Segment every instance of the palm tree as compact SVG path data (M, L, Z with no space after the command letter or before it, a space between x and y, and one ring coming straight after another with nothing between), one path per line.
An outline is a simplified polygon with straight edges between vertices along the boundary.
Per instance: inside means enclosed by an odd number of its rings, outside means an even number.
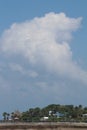
M7 113L5 112L3 113L4 121L6 121L6 119Z
M12 112L11 115L11 119L14 120L14 112Z
M7 114L7 120L9 120L9 118L10 114L8 112Z

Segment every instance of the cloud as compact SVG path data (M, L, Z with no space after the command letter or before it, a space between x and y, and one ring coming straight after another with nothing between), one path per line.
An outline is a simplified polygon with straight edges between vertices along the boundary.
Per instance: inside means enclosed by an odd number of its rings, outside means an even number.
M10 63L9 66L9 68L13 71L19 72L21 75L26 75L30 77L35 78L38 76L38 73L32 70L26 70L22 65L15 63Z
M82 18L71 18L67 17L64 13L55 14L57 13L49 13L42 17L37 17L29 21L26 21L22 23L14 23L9 29L4 31L0 39L1 48L1 52L5 55L7 56L7 55L11 57L15 55L16 56L20 56L26 60L29 66L33 66L34 70L35 68L37 73L38 69L39 71L43 70L48 73L49 72L62 77L66 77L70 79L77 80L86 84L87 84L87 80L86 82L87 76L87 72L84 71L73 59L73 54L71 50L70 43L71 39L72 41L73 32L80 28ZM27 73L23 70L23 68L17 65L13 65L11 66L15 71L19 71L23 73Z

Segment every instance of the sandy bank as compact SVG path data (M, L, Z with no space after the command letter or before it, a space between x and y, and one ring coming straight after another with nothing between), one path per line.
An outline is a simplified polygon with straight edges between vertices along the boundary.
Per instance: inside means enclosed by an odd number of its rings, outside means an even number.
M0 130L87 130L87 123L62 123L64 122L60 123L55 123L49 122L51 123L20 123L16 122L18 123L14 122L16 123L0 123Z

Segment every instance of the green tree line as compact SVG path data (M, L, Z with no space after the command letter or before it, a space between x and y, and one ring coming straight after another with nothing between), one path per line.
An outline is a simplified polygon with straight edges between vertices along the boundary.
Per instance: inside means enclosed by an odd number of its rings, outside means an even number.
M81 105L76 106L72 105L65 105L55 104L51 104L43 108L35 107L37 108L31 108L28 110L24 112L20 112L18 111L10 113L10 114L6 112L3 112L3 119L4 121L8 121L10 118L13 122L13 120L18 119L20 121L29 122L33 122L48 121L72 121L87 122L87 107L84 107ZM48 117L46 121L44 117Z

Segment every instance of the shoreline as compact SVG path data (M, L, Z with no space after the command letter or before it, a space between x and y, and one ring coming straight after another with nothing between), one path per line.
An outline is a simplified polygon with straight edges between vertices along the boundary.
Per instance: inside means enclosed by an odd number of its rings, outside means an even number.
M51 122L47 123L49 122L45 122L31 123L19 122L15 122L11 123L5 122L7 123L0 123L0 129L9 129L7 128L12 129L43 129L44 128L45 129L50 128L51 129L56 128L54 129L61 128L86 128L87 130L87 123L80 123L66 122L61 122L63 123L58 122L54 123L55 122Z

